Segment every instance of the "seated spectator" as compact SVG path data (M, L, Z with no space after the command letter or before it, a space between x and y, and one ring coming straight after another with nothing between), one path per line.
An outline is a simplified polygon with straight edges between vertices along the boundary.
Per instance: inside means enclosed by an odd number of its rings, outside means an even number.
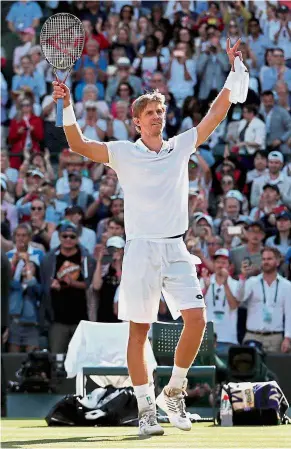
M95 68L91 67L89 67L82 69L83 71L83 76L81 81L79 81L76 87L75 92L75 98L76 102L80 102L82 100L83 92L84 88L88 85L91 84L95 85L98 89L98 93L100 101L101 99L103 101L105 92L103 83L102 83L97 74L97 72Z
M10 163L7 150L3 148L1 148L0 160L1 168L0 166L1 171L1 175L5 176L7 188L7 190L13 197L15 193L15 189L18 178L18 170L10 167Z
M46 214L46 206L45 202L41 199L34 199L31 203L30 223L32 231L32 242L39 243L37 244L42 245L46 252L50 247L50 242L52 234L55 229L55 224L46 222L45 218Z
M264 224L267 236L273 235L276 231L275 227L276 221L276 215L285 210L285 206L282 204L280 192L278 186L275 184L267 184L263 187L263 191L260 198L259 206L252 209L250 215L250 219L254 221L260 220Z
M117 102L122 101L128 104L130 106L134 98L134 91L131 85L127 82L120 82L115 95L114 97L114 101L111 106L111 111L112 115L116 118L116 108Z
M30 49L28 53L31 58L32 63L34 68L34 71L41 74L41 75L45 76L48 69L47 61L45 59L42 52L40 45L35 45L30 48Z
M112 236L125 237L124 221L122 217L117 216L115 217L109 217L107 225L106 231L108 234L108 236Z
M286 66L284 56L284 51L280 48L275 48L273 51L274 64L272 67L268 67L263 73L261 81L262 85L261 86L263 92L273 90L275 86L278 81L284 81L288 87L288 91L291 91L291 69Z
M96 23L101 19L102 24L106 16L104 12L101 7L100 3L97 1L88 1L86 2L85 3L85 9L81 8L81 11L78 11L78 15L82 21L89 21L93 24L92 25Z
M268 170L267 165L268 160L266 151L262 150L257 150L254 154L254 167L253 169L248 171L247 173L246 182L248 184L252 183L253 181L261 176L266 175L268 174Z
M40 150L40 141L42 141L44 136L43 123L41 119L33 114L32 103L27 99L21 103L21 110L17 118L10 121L9 140L11 144L11 153L22 153L24 150L36 152ZM19 169L21 161L20 157L13 157L10 158L11 167Z
M197 266L197 274L199 277L207 273L214 273L214 255L216 251L223 247L223 241L221 237L217 235L214 235L207 237L206 242L208 250L208 256L206 257L199 246L199 242L195 238L191 238L185 242L189 252L200 258L201 264Z
M244 231L246 237L247 243L232 249L230 253L231 261L234 267L234 276L238 278L241 272L242 263L248 267L248 276L254 276L260 273L261 265L261 255L262 243L265 237L265 230L261 222L257 221L258 222L253 222L247 226L247 230Z
M87 52L87 47L86 45L89 40L94 40L98 43L100 50L108 49L109 43L103 32L98 32L95 27L96 32L94 34L94 29L92 23L88 20L84 20L82 21L85 31L85 47L83 53L84 54L88 53ZM97 21L96 26L100 24Z
M69 152L66 158L63 171L63 175L57 180L56 187L57 195L61 195L69 193L70 190L68 178L68 174L72 172L77 172L81 175L85 169L85 162L83 157L79 155ZM93 184L92 180L82 175L82 180L80 190L85 192L89 194L93 194Z
M21 260L26 259L28 254L29 261L33 262L39 266L44 255L44 252L32 245L32 232L30 226L26 224L19 224L16 228L14 232L14 236L15 248L7 252L7 256L11 264L12 272L14 274L16 270L20 270L18 266ZM20 266L24 264L21 262Z
M79 206L84 212L90 205L90 204L94 202L93 196L85 191L81 190L82 179L82 175L78 171L70 172L68 174L69 192L58 196L60 200L64 202L69 206Z
M27 150L24 151L24 161L20 167L19 172L23 179L28 171L32 167L42 173L45 180L48 181L54 181L55 177L55 174L51 164L50 158L50 154L49 150L45 147L44 153L34 153L32 154Z
M35 97L37 103L40 103L40 99L46 94L46 89L45 80L42 74L38 72L34 71L34 67L31 60L31 57L27 55L21 58L21 74L13 76L12 81L12 90L16 91L25 86L30 87Z
M217 203L216 210L217 208L216 218L222 218L225 214L225 198L235 198L239 200L242 204L240 209L243 215L248 215L249 210L247 198L236 189L235 182L231 175L226 175L222 177L221 183L222 195L217 196Z
M23 86L20 90L11 92L11 95L13 102L9 111L9 115L8 117L10 120L15 118L20 114L22 106L22 103L27 100L31 103L32 103L33 110L33 114L38 117L40 117L42 112L41 106L37 101L36 103L35 97L32 90L29 86Z
M111 49L113 50L116 48L120 48L124 49L126 56L130 61L131 64L133 62L136 55L136 52L132 43L131 44L130 35L130 30L128 26L124 25L124 26L118 28L116 38L114 43L112 44Z
M108 229L109 221L112 218L123 218L124 207L124 203L123 198L119 198L118 196L114 197L111 198L111 202L110 209L111 217L105 218L100 221L99 221L97 229L97 242L99 243L101 239L103 233Z
M291 24L289 16L289 7L281 3L277 11L278 17L279 20L271 24L269 32L271 42L276 46L283 50L285 58L290 61L291 57L290 42L290 28Z
M273 247L277 248L284 257L286 256L288 250L291 246L291 213L287 211L283 211L276 216L276 235L270 237L266 240L265 244L269 247Z
M248 30L249 36L248 34L247 42L250 49L253 53L256 58L258 66L260 67L264 64L265 52L268 48L272 48L273 46L268 37L263 34L260 25L258 18L251 18L248 23Z
M262 274L256 276L252 276L250 268L246 265L242 265L238 293L236 299L240 302L245 302L247 309L247 331L243 341L251 340L255 340L262 343L265 353L281 352L286 353L290 351L291 347L291 303L290 299L291 291L291 283L278 274L278 269L280 264L281 258L280 252L275 248L265 247L262 251Z
M237 294L238 282L230 276L230 266L229 251L223 248L217 250L214 255L214 274L203 276L200 280L201 288L204 296L207 309L207 319L214 322L214 330L217 335L217 339L216 352L227 352L230 346L237 344L237 308L239 303L236 299Z
M74 67L76 74L76 80L82 79L83 69L90 67L97 71L98 75L98 80L102 82L105 80L105 75L107 67L107 62L106 58L100 55L100 47L98 42L93 39L88 39L85 45L85 53L82 54L81 58L78 59Z
M166 44L165 46L166 33L163 29L159 28L158 28L154 31L153 35L157 38L159 43L158 50L159 54L164 58L164 65L167 67L170 61L170 50ZM139 51L141 54L144 50L144 47L142 46ZM185 30L189 31L188 29Z
M97 321L100 322L120 322L114 312L114 302L115 294L120 282L122 271L122 263L125 241L120 237L115 236L108 239L106 244L106 248L101 248L98 255L96 268L93 279L93 289L98 292L98 298Z
M177 43L172 52L168 76L169 79L168 84L169 89L174 95L177 104L180 108L187 97L193 95L197 81L196 70L196 65L193 59L193 50L191 44L184 42Z
M26 55L29 54L29 51L35 43L35 32L34 28L30 27L24 29L20 31L19 36L24 45L18 46L14 49L13 56L13 69L16 74L22 74L21 63L21 58Z
M158 51L159 43L158 39L152 35L146 38L145 44L145 48L144 53L139 55L134 61L132 66L134 70L134 74L142 78L144 88L148 88L150 85L150 80L154 72L158 71L160 72L164 72L165 62L164 57L160 55Z
M38 3L34 1L27 2L20 1L13 3L6 18L8 25L9 30L13 32L19 31L29 28L27 27L37 28L40 23L40 18L42 18L42 12L40 7Z
M110 141L113 137L116 140L128 140L133 141L136 135L136 132L134 124L130 117L130 109L128 103L119 100L116 104L116 118L111 119L111 117L108 118L107 125L107 137Z
M266 138L267 149L271 150L275 149L280 151L284 154L290 154L290 148L287 143L290 138L291 128L291 118L287 111L281 107L275 104L274 95L272 91L266 91L262 93L262 103L260 109L260 113L263 117L267 125L267 140Z
M10 283L9 310L10 319L9 332L9 336L8 340L10 353L20 353L23 346L27 353L39 348L39 308L42 297L42 289L39 271L39 266L33 262L29 260L29 254L24 254L19 262L17 270L14 271L13 279Z
M13 233L18 224L18 216L17 209L14 205L4 199L7 191L7 182L5 178L1 176L0 180L1 186L1 215L4 220L2 218L1 222L5 221L7 224L9 228L9 233Z
M97 103L89 100L85 104L86 113L85 114L85 118L78 121L80 127L82 132L86 138L92 140L100 142L104 141L105 136L107 127L106 121L100 118L98 112Z
M185 238L186 239L194 237L196 250L200 250L205 257L209 258L209 253L207 244L208 240L214 235L213 229L213 225L212 218L209 216L199 212L194 215L194 220L192 226L189 230Z
M253 182L251 192L251 205L254 207L259 205L259 201L263 190L263 187L267 184L276 184L280 192L282 201L287 207L291 208L291 180L288 176L284 176L284 175L281 171L283 167L284 163L284 159L282 154L278 151L272 151L268 156L268 165L269 173L265 175L258 178Z
M89 254L93 255L96 243L96 235L94 231L84 226L84 219L85 215L83 209L78 206L70 206L65 211L65 215L64 219L59 226L62 226L65 220L73 223L77 227L78 231L79 239L80 244L85 248L86 248ZM52 235L50 245L52 250L60 245L59 234L58 230L55 230Z
M40 317L41 332L45 332L45 325L44 318L46 317L50 325L49 331L50 351L53 353L66 353L69 342L78 325L81 320L88 320L86 292L91 284L95 267L94 261L85 249L79 243L77 227L73 223L65 222L59 229L60 248L52 249L44 258L41 265L41 272L44 295L41 304Z
M98 97L99 92L97 86L89 84L83 89L83 94L82 101L76 103L75 106L76 119L85 119L86 113L86 108L85 106L87 101L91 101L95 103L97 107L98 115L102 118L106 118L109 114L109 108L107 104L104 100L99 100Z
M131 62L127 57L120 57L117 61L116 66L117 64L117 70L116 74L108 83L106 90L106 95L105 99L107 103L111 103L114 97L121 82L124 83L129 83L132 88L134 92L134 99L142 93L142 88L141 79L134 75L130 74Z
M223 208L218 210L220 216L215 219L214 223L217 229L219 227L222 218L228 218L236 222L239 221L245 221L248 217L242 213L242 209L244 201L244 196L237 190L231 190L225 195L223 203Z

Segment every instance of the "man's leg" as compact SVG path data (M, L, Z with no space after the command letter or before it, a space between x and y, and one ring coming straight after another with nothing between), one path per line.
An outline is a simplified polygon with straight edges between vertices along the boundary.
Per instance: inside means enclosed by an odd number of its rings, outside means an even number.
M164 432L162 428L156 421L156 410L155 401L154 386L150 378L151 383L150 385L149 380L146 357L146 346L148 331L151 325L144 323L138 323L130 322L130 329L127 354L128 369L134 389L138 405L140 428L140 435L162 435Z

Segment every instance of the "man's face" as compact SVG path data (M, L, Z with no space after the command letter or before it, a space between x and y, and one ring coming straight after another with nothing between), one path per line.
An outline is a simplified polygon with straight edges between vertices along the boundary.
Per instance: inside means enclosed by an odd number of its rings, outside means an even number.
M107 230L111 237L112 236L118 236L122 237L124 234L124 228L120 225L117 224L113 222L110 222L108 226Z
M83 165L81 161L70 161L67 165L67 169L68 173L72 173L72 172L76 171L80 173L83 168Z
M259 24L254 21L250 21L249 24L249 26L250 34L255 36L259 34L260 28L259 29Z
M141 128L141 133L149 137L157 137L161 135L164 127L165 121L165 111L162 105L158 102L150 102L146 107L141 113L140 116L133 119L135 124Z
M86 110L86 117L87 119L92 121L97 122L98 118L98 114L97 109L96 107L87 107Z
M94 57L98 55L99 55L99 46L97 42L92 40L93 41L88 41L88 43L86 45L87 55L90 57Z
M267 159L263 157L259 154L257 154L254 160L254 165L257 170L262 171L267 168Z
M263 95L262 98L262 102L266 110L266 111L270 111L273 107L274 105L274 99L273 95Z
M158 73L159 74L153 74L153 75L150 82L151 87L153 90L158 89L159 91L163 91L165 87L165 82L162 74Z
M40 188L43 183L43 178L40 177L36 175L35 175L31 177L32 182L30 183L33 185L35 189Z
M79 178L78 178L74 176L70 176L69 179L69 187L71 191L75 191L79 190L81 186L81 182L80 182Z
M95 84L96 82L96 74L94 69L92 68L87 68L85 69L84 70L84 79L86 84Z
M275 65L282 66L280 65L285 65L284 52L283 52L280 50L274 50L273 54Z
M277 160L269 160L268 163L268 167L271 174L278 174L280 171L283 165L281 161Z
M267 274L276 271L279 266L280 262L271 251L264 251L262 255L262 271Z
M258 244L262 243L263 240L265 235L263 231L257 226L252 226L246 231L247 239L248 242L254 245L258 245Z
M240 205L239 201L234 198L227 198L225 202L225 210L228 217L237 217L239 214L240 209Z
M130 74L130 66L118 66L118 75L119 77L122 81L126 81L128 78Z
M281 218L276 221L276 225L279 232L285 232L290 231L291 227L291 221L287 218Z
M220 275L222 270L225 269L229 270L229 259L225 257L221 256L214 258L214 268L215 274Z
M216 251L221 248L221 246L220 242L217 237L213 236L207 240L208 253L210 257L211 258L212 258Z
M122 199L115 199L117 200L113 200L111 207L111 211L113 216L117 216L119 213L123 212L124 208L124 203Z
M76 247L78 242L78 237L72 230L68 230L59 234L60 243L61 245L61 249L72 249Z
M30 237L29 232L24 229L18 229L15 234L15 241L17 252L26 251L28 246L30 242Z
M75 214L70 214L65 216L65 220L66 219L70 221L76 225L77 226L79 225L82 219L82 215L78 213L73 213Z
M23 68L24 73L27 73L32 72L33 69L31 61L27 58L23 58L21 62L22 70Z
M280 196L278 194L274 189L267 187L263 192L263 197L266 202L270 203L274 203L278 202Z

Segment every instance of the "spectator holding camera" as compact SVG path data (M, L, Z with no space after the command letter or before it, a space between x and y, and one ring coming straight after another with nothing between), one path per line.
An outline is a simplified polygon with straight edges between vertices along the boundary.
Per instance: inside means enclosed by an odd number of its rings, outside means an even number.
M265 352L281 352L286 353L290 351L291 347L291 282L279 275L278 270L281 260L281 253L275 248L265 247L262 251L262 274L251 277L251 271L249 266L243 266L240 278L237 299L240 302L245 302L247 309L247 331L244 340L256 340L263 344L263 348Z
M96 268L93 279L93 289L98 292L97 321L100 322L119 322L114 312L114 299L117 288L119 286L122 272L122 264L125 242L123 238L119 236L113 236L108 239L106 243L106 248L102 247L98 255ZM106 266L105 271L103 268Z
M42 283L44 290L44 296L41 305L41 327L43 332L45 329L45 317L50 324L49 336L50 344L50 349L52 353L66 353L68 344L80 321L81 320L88 320L86 291L91 284L95 266L94 260L88 253L86 249L79 244L78 229L72 222L64 222L59 228L59 234L60 246L50 251L45 257L41 265L41 271Z
M287 252L291 246L291 213L285 210L276 215L276 235L269 237L266 241L266 246L273 247L277 248L284 257L286 256Z
M221 248L216 251L214 255L214 272L211 276L204 270L201 274L201 278L200 282L207 309L207 319L214 322L214 330L217 335L217 345L216 350L219 352L227 351L230 346L237 343L237 308L239 303L236 299L238 282L230 276L230 258L228 249Z

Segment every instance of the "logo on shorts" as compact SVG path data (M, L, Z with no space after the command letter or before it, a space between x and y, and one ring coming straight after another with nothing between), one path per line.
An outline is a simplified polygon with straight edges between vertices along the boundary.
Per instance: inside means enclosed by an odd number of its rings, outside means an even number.
M203 299L203 295L199 294L195 296L197 297L196 298L200 300Z

